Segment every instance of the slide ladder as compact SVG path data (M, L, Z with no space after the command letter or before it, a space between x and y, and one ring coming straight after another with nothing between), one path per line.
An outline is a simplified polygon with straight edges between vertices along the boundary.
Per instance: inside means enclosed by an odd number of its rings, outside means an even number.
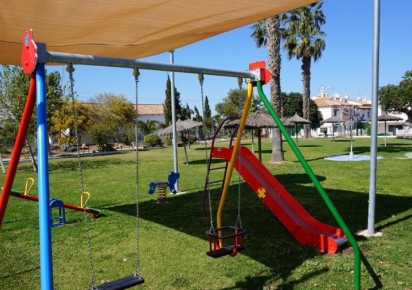
M228 166L228 161L223 163L219 162L213 162L213 158L212 154L213 148L215 148L216 139L218 138L219 134L224 127L230 122L239 118L238 116L229 116L224 119L216 130L213 136L211 145L211 149L207 163L207 171L206 176L202 198L202 216L205 217L206 215L206 200L210 191L215 188L218 193L219 197L221 193ZM232 127L234 130L230 137L230 142L229 147L231 147L233 140L236 135L237 130L238 126ZM215 171L221 172L219 179L211 179L211 172Z

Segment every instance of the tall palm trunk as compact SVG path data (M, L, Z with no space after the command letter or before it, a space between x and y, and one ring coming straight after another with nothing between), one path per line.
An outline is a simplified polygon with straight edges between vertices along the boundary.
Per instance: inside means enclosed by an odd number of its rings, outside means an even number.
M267 41L268 53L268 63L269 69L272 73L272 77L270 82L271 92L271 104L274 109L279 116L281 116L282 112L281 90L280 79L281 57L280 54L280 44L281 38L279 26L280 26L280 20L279 16L275 16L266 20ZM284 161L284 157L282 141L282 136L279 128L274 128L272 131L272 149L271 162L280 162Z
M311 66L311 57L304 56L302 59L302 66L303 90L303 118L307 120L309 120L309 116L310 94L310 82L311 76L310 72ZM310 124L304 124L304 137L307 138L310 136Z

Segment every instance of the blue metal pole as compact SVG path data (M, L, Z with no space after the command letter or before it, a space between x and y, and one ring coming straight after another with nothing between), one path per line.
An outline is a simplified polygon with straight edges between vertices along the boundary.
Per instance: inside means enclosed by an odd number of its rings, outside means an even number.
M45 75L45 65L41 63L36 66L36 72L37 116L37 125L38 171L39 221L40 251L40 282L42 290L46 290L53 289L52 251L51 240L51 225L49 201L49 187L48 164L48 139L47 128L46 105L46 97L45 88L46 84Z

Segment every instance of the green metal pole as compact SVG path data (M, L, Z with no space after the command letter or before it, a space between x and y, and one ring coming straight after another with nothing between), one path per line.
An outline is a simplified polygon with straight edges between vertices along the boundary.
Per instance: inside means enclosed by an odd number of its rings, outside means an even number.
M283 124L268 100L263 91L261 82L257 82L257 87L258 93L261 99L269 113L272 117L280 130L286 139L289 145L317 189L328 208L334 217L339 226L343 231L348 239L348 240L354 251L354 289L359 290L360 288L361 275L360 266L361 259L360 258L360 250L358 245L355 239L333 203L315 175L312 170Z

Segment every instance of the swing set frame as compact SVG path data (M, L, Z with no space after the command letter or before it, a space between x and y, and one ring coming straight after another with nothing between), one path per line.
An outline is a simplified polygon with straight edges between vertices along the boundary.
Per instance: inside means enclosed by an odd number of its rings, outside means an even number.
M279 118L264 95L261 84L268 80L268 71L264 66L264 62L251 64L248 71L237 71L171 64L148 62L116 58L110 58L87 55L48 52L44 43L37 43L33 40L31 28L24 33L22 47L22 66L24 71L31 76L30 89L18 135L16 139L15 148L20 148L15 155L13 152L5 182L0 200L0 227L2 222L10 191L16 171L21 152L21 147L24 143L24 138L18 138L26 135L28 124L25 119L30 120L34 105L36 103L38 116L37 121L38 177L39 211L40 266L40 285L42 290L54 289L53 280L50 209L49 203L48 148L47 119L46 112L46 89L45 66L47 62L68 64L66 63L100 66L155 70L173 72L204 74L221 76L246 78L250 86L256 83L259 95L278 126L301 163L317 188L322 198L337 222L347 236L349 242L354 249L354 289L360 289L360 261L363 256L355 239L307 163L287 132ZM218 221L217 228L222 228L219 216L224 206L224 199L221 199L218 212ZM131 286L121 287L109 285L109 289L124 289ZM232 154L232 159L236 159L236 154ZM240 129L244 127L241 120ZM239 242L235 242L236 247Z
M37 108L37 123L38 173L39 219L40 261L40 285L42 290L54 289L52 259L52 246L50 212L49 202L50 196L48 158L48 141L46 107L46 89L45 64L50 63L73 64L140 69L199 74L245 78L255 82L261 79L263 68L250 71L239 71L202 67L141 61L126 59L101 57L97 56L51 52L47 51L46 44L34 42L33 32L30 28L24 34L22 40L22 66L24 71L31 76L31 88L22 119L30 119L35 103ZM11 188L17 168L21 150L16 150L11 159L8 173L0 202L0 227L3 220ZM22 122L18 135L25 136L29 122ZM23 145L24 138L16 138L16 149Z

